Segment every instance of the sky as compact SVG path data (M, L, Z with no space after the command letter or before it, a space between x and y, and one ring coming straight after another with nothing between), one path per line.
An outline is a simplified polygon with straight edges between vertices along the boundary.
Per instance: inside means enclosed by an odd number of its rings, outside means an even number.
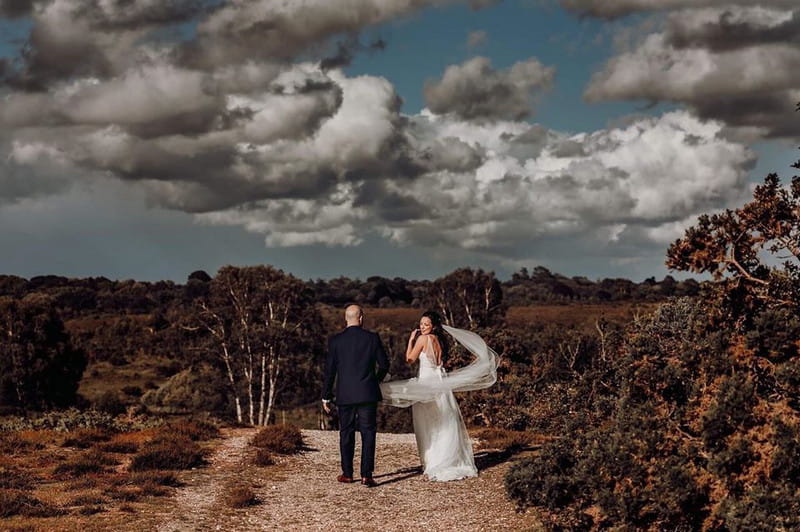
M665 276L665 249L703 214L741 205L768 172L791 176L800 133L800 11L795 0L227 0L0 0L0 274L182 281L195 269L214 273L222 265L270 264L302 278L370 277L436 278L463 266L495 271L500 278L540 265L569 276L645 278Z

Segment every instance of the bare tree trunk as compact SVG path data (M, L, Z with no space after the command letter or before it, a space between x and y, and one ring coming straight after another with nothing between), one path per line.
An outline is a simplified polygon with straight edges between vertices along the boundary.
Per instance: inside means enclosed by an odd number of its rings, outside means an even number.
M269 394L267 408L266 412L267 416L266 418L268 422L271 412L274 407L277 388L277 384L280 371L279 362L274 358L270 360L269 374L270 372L269 381Z
M470 328L473 329L475 328L475 324L473 316L467 297L468 296L466 287L462 289L462 300L469 324Z
M234 398L237 420L239 423L243 423L242 414L242 409L240 399L236 390L236 384L230 361L230 356L226 345L223 344L223 357L229 382L231 386Z
M267 423L268 417L265 410L266 394L267 393L266 386L266 361L267 357L265 353L262 353L261 358L260 391L258 422L259 426L265 426ZM271 344L269 347L270 352L274 351Z

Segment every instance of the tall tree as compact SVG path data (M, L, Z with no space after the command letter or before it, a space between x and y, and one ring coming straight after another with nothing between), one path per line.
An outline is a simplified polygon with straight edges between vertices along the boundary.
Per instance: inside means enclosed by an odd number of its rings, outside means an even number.
M717 282L718 295L730 302L731 318L750 315L760 307L783 307L795 311L800 309L800 177L794 176L789 187L782 187L777 174L769 174L763 183L755 188L753 200L734 210L729 209L719 214L701 216L696 225L686 230L685 236L672 244L668 251L667 266L676 269L711 274ZM793 167L800 168L800 162Z
M0 297L0 404L37 409L69 406L75 402L78 385L86 365L86 359L82 351L74 349L50 298L34 296L20 300L7 297Z
M496 278L493 272L485 272L481 269L460 268L441 278L433 281L424 303L440 312L447 324L457 327L467 327L471 329L490 326L502 322L505 317L506 306L504 305L501 284Z
M315 362L322 344L321 321L306 283L269 266L236 267L227 266L220 269L210 283L208 296L200 300L197 318L199 324L208 334L223 366L234 397L237 419L243 423L245 416L251 425L266 425L276 404L283 377L290 376L298 381L293 384L300 386L316 368ZM298 372L306 374L304 380Z

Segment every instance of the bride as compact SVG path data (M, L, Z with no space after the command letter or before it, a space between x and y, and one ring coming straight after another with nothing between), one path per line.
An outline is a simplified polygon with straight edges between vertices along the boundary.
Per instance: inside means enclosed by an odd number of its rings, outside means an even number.
M384 401L399 407L412 407L413 424L418 450L425 476L433 481L448 481L477 476L471 442L453 392L474 390L488 387L496 381L497 356L478 335L472 332L443 325L437 312L428 311L422 315L418 327L410 335L406 353L406 362L413 363L419 359L418 377L402 381L393 381L381 384ZM442 364L449 350L449 343L445 331L477 357L471 364L448 373L443 369Z

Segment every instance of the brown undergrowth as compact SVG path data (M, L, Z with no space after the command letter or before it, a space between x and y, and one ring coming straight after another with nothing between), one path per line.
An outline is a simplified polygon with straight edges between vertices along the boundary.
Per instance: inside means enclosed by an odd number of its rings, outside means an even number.
M175 488L181 486L179 470L202 466L209 451L210 440L219 436L218 427L206 422L185 421L166 424L162 426L122 432L107 428L83 428L62 432L51 430L23 430L0 432L0 530L77 530L88 531L115 528L114 522L124 523L127 515L150 511L148 506L159 498L172 494Z

